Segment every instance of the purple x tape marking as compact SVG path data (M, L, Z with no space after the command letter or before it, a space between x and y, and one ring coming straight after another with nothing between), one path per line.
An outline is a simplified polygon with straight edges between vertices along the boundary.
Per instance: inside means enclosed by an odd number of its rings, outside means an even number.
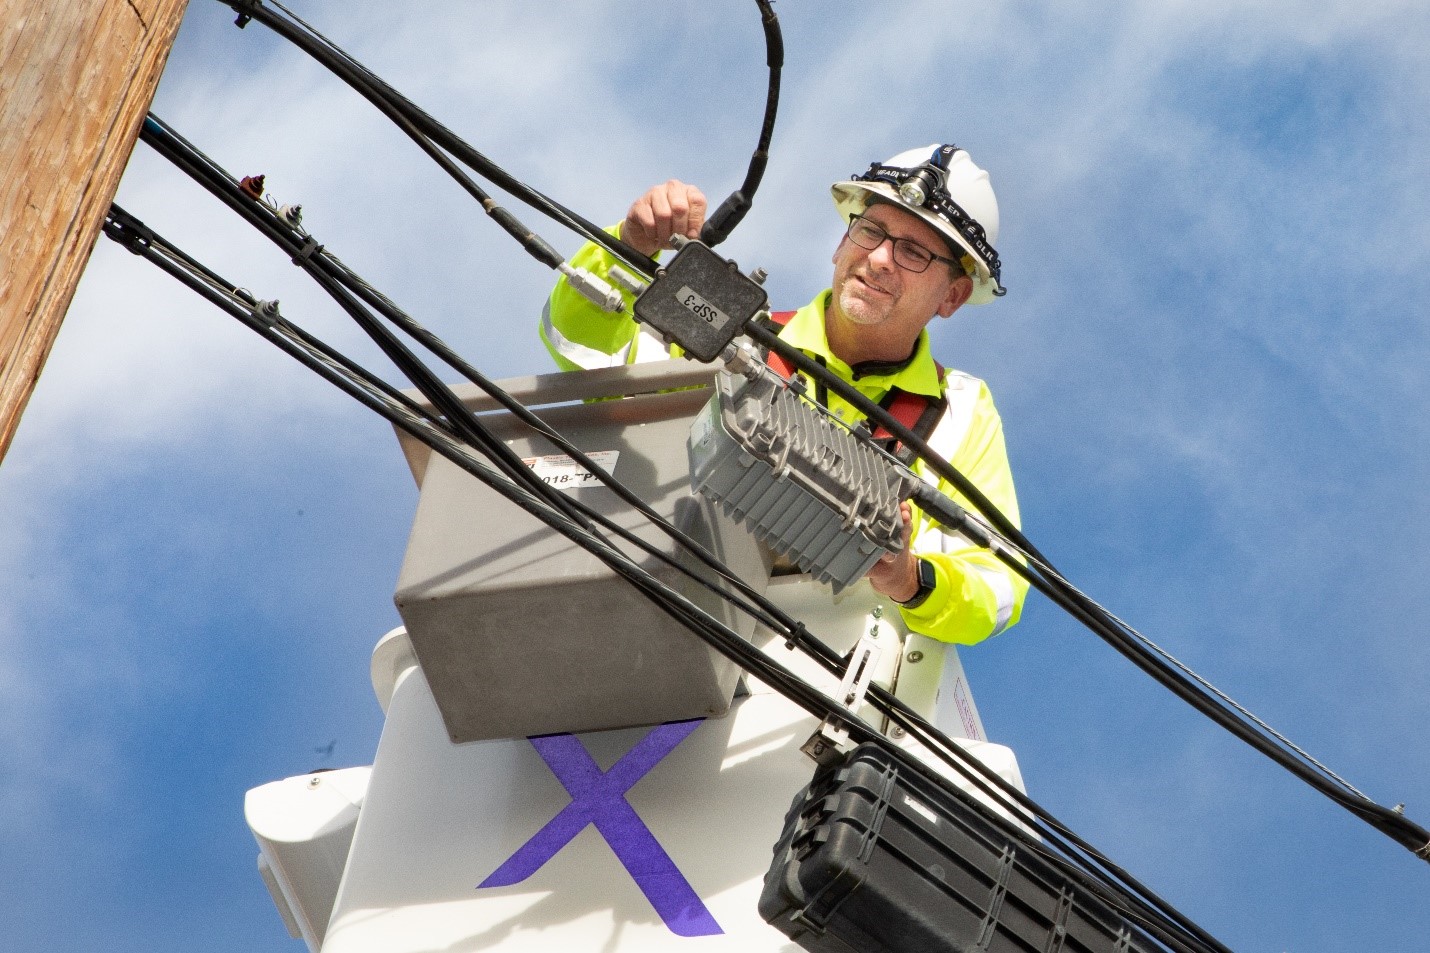
M577 737L568 734L530 738L531 743L573 800L478 886L482 888L514 885L528 879L588 825L594 825L669 929L678 935L689 937L724 933L672 860L623 796L701 724L702 719L658 725L604 774Z

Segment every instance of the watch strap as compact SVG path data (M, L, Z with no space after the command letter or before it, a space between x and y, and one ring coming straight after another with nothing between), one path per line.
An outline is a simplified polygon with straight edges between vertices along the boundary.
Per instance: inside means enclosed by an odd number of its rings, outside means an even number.
M915 609L924 603L932 593L937 583L937 575L933 565L929 560L918 558L918 587L913 595L907 600L898 603L903 609Z

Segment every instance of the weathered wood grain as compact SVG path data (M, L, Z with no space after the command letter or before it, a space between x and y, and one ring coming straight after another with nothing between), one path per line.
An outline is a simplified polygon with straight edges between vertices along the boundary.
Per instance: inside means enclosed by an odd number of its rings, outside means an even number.
M188 0L0 0L0 460L7 451L99 233L176 35Z

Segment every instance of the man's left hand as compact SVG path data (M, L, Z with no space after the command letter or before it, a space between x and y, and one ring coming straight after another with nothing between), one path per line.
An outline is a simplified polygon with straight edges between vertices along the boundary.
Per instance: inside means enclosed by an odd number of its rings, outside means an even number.
M875 590L896 602L907 601L915 595L919 586L917 558L910 545L912 532L912 512L910 502L904 501L900 506L902 525L901 536L902 546L899 552L885 554L868 572L866 576Z

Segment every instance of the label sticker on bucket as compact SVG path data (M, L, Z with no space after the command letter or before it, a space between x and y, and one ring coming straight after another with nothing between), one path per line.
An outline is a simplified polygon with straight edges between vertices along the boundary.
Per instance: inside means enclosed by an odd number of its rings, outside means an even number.
M532 469L534 473L548 485L564 490L601 485L598 479L567 454L555 454L523 459L523 463ZM588 451L585 456L608 473L613 474L620 451Z

